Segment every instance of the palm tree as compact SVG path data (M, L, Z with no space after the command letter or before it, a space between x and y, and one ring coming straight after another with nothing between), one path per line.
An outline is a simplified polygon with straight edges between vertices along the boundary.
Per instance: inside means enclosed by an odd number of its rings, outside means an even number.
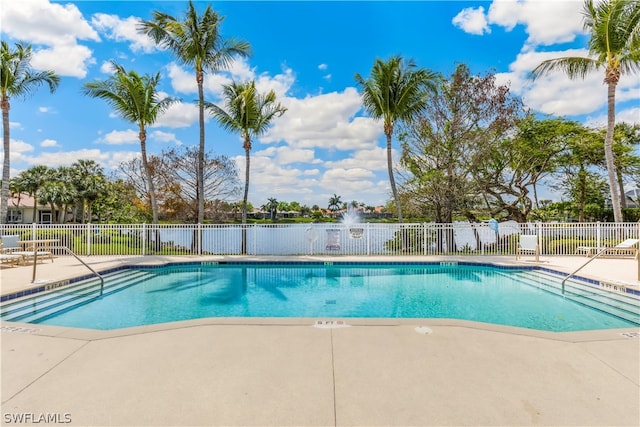
M70 180L74 188L81 205L81 222L84 223L87 216L89 224L92 218L92 203L102 194L106 187L106 181L102 167L93 160L85 160L81 159L71 165L69 173ZM87 209L87 213L85 216L85 204Z
M7 42L3 41L0 44L0 105L2 112L3 136L3 145L4 153L0 202L0 224L5 224L7 215L8 206L10 175L10 134L9 121L10 99L14 97L24 97L30 94L38 87L43 84L48 85L52 94L59 84L60 77L52 71L35 72L29 67L32 56L32 47L18 42L15 50L11 50Z
M259 137L265 133L274 118L282 115L287 110L281 104L276 102L276 92L272 90L265 94L258 93L255 86L255 81L241 83L233 82L228 85L223 85L224 108L214 104L207 103L208 110L225 130L241 133L245 155L245 182L242 206L242 224L246 224L247 216L247 207L250 173L250 151L252 147L252 137ZM243 253L246 253L246 242L243 237Z
M376 58L369 78L365 80L360 74L355 74L355 80L360 87L363 105L364 109L375 119L382 119L386 138L387 164L390 184L397 208L398 222L403 223L402 211L393 173L392 152L392 137L395 125L400 121L411 122L425 107L429 89L434 90L436 86L437 74L423 69L418 69L413 61L406 62L399 56L393 56L387 62Z
M335 194L333 194L333 195L329 200L328 205L328 209L331 210L335 217L336 211L340 210L342 202L341 198L342 197Z
M246 42L232 39L224 40L219 31L220 25L224 18L220 16L208 5L203 14L199 16L192 1L190 1L188 9L182 21L172 16L159 11L153 12L153 21L142 21L138 29L153 39L155 43L171 50L182 63L194 67L196 78L198 94L199 120L199 153L197 177L198 187L198 223L204 223L204 173L205 139L204 112L205 105L204 94L204 73L217 71L228 67L235 56L245 57L250 54L250 45Z
M266 205L270 213L270 217L273 222L277 217L277 215L278 207L279 203L276 198L268 198L268 202Z
M265 94L258 93L255 86L255 80L250 82L240 83L233 82L228 85L223 85L224 108L214 104L207 103L207 108L211 114L220 124L226 130L240 133L242 137L246 163L245 172L245 183L242 210L242 224L246 223L246 206L248 198L250 167L250 151L252 147L252 137L259 137L265 133L274 118L282 115L287 110L281 104L276 102L276 93L272 90Z
M544 61L531 72L534 79L556 70L564 72L570 79L583 78L590 72L604 68L604 81L607 85L607 129L604 141L604 146L610 192L615 222L622 222L623 220L617 181L613 149L613 138L615 122L615 90L622 74L629 74L640 69L640 2L633 0L610 0L602 1L586 0L583 8L584 28L590 35L587 57L564 57Z
M18 180L22 189L28 194L33 197L33 212L32 223L37 223L37 194L40 189L47 181L51 180L54 171L46 166L38 165L21 172L18 177Z
M151 76L147 75L141 76L134 71L127 72L122 66L112 61L114 74L106 80L84 83L83 93L91 97L105 100L121 118L138 125L140 143L143 166L145 172L153 216L153 224L158 224L158 210L154 185L146 151L146 126L155 123L158 114L166 110L176 99L168 97L159 100L157 88L159 83L160 73Z

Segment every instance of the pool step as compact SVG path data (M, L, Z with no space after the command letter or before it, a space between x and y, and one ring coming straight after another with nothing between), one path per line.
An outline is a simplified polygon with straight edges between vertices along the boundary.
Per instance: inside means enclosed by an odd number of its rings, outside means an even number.
M570 300L584 305L610 314L635 323L640 325L640 299L633 296L599 289L593 285L572 280L568 280L565 284L565 292L564 297ZM562 295L561 284L563 277L549 273L536 271L528 271L510 275L515 279L524 284L538 288L558 295Z
M100 280L94 278L58 289L39 296L34 296L18 300L2 307L2 320L36 323L59 313L82 305L117 292L142 282L153 276L154 274L144 271L131 270L130 274L125 275L121 272L105 276L105 286L100 296Z

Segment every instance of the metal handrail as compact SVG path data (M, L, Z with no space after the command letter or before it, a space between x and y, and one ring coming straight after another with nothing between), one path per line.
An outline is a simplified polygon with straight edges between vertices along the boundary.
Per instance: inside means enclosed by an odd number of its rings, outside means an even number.
M99 278L100 282L100 296L104 295L103 294L104 284L104 278L90 266L77 256L72 250L65 246L57 246L48 248L49 249L65 250L69 254L70 254L77 260L91 271L95 275ZM32 279L32 283L34 283L36 278L37 256L38 250L34 248L34 255Z
M597 258L609 249L610 248L604 247L606 248L601 249L597 254L592 257L586 262L583 264L577 269L571 273L563 280L561 284L562 293L564 296L565 290L565 282L572 277L579 271L591 262Z

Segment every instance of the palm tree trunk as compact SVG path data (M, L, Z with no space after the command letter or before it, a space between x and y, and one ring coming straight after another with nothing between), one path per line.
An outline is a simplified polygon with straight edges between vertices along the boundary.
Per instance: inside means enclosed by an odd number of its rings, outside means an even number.
M627 207L627 202L625 193L624 188L624 184L622 171L620 168L616 168L616 172L618 187L620 194L620 205L622 210L626 209ZM624 211L623 213L623 218L624 216Z
M403 222L402 211L399 197L396 186L393 172L392 149L392 131L387 130L385 131L387 143L386 152L387 150L387 162L389 178L390 184L397 210L398 222L401 223Z
M202 224L204 221L204 208L205 204L204 195L204 164L205 142L204 104L204 93L203 88L204 74L202 70L196 69L196 76L198 91L199 121L199 144L198 161L197 180L198 192L197 196L198 202L198 209L197 220L198 224Z
M605 155L611 199L615 222L621 222L623 221L620 203L620 195L618 188L616 177L616 173L613 150L612 148L613 134L615 123L615 94L616 84L610 81L607 86L608 88L608 103L607 128L604 145L605 151Z
M140 129L139 136L141 147L141 151L143 167L146 177L152 211L152 221L154 225L158 223L158 210L156 197L155 192L155 188L148 161L146 149L146 133L145 129L141 125Z
M585 214L584 214L586 202L586 171L584 170L584 166L581 165L578 174L578 222L584 222L585 218Z
M37 197L35 191L33 194L33 208L32 223L37 223Z
M242 210L242 249L241 253L246 255L247 247L247 232L246 228L247 214L247 206L249 186L250 172L250 141L251 140L245 139L245 158L246 162L245 173L245 182L243 199Z
M10 141L9 118L9 110L10 106L8 98L3 96L1 102L3 131L3 146L4 152L3 161L2 178L0 202L0 224L5 224L7 219L9 191L10 171Z

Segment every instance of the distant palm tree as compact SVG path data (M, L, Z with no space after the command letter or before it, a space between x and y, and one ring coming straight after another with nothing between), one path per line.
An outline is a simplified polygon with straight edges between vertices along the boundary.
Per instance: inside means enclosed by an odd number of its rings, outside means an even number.
M221 23L224 18L220 16L208 5L202 15L198 15L192 0L190 1L188 9L182 21L168 14L158 11L153 12L153 21L142 21L139 28L159 45L166 47L183 63L194 67L197 82L200 132L199 137L199 153L197 177L198 185L198 206L197 223L204 223L204 173L205 139L204 111L205 107L204 92L204 72L215 72L228 67L236 56L245 57L250 54L250 45L246 42L232 39L224 40L219 32Z
M437 74L421 68L418 69L413 61L406 62L399 56L395 56L386 61L376 59L372 68L370 77L365 80L360 74L355 74L355 80L360 87L363 106L373 119L382 119L386 138L387 163L390 185L397 208L398 222L403 222L401 205L393 174L392 151L392 137L395 125L402 121L407 122L413 120L425 107L429 89L435 90L437 79Z
M54 170L42 165L37 165L21 172L17 178L20 184L19 184L22 189L33 198L33 210L32 223L37 223L37 193L44 184L51 179Z
M154 123L158 114L166 110L176 99L168 97L160 99L157 89L159 82L160 72L153 76L140 76L134 71L127 72L122 66L112 61L114 74L106 80L84 83L83 92L88 96L105 100L121 118L138 125L140 143L143 166L146 176L152 210L153 223L158 224L158 210L154 185L146 151L146 127Z
M287 110L281 104L276 102L276 93L272 90L265 94L257 93L254 80L249 82L241 83L232 82L228 85L223 85L224 108L214 104L207 103L207 107L212 116L217 120L225 130L241 133L245 155L245 182L242 209L242 223L246 224L250 171L250 151L252 147L252 137L259 137L265 133L274 118L282 115Z
M85 224L85 217L90 224L92 217L92 207L95 200L102 194L106 187L106 180L103 169L98 163L93 160L88 160L80 159L72 164L68 172L68 176L74 188L81 207L81 222ZM85 206L86 208L86 216L85 213Z
M608 98L607 130L604 141L604 147L610 192L615 222L623 222L620 198L620 193L616 179L616 171L612 146L615 123L615 91L622 74L629 74L640 69L640 3L636 0L610 0L602 1L586 0L583 8L584 28L590 35L588 46L589 53L587 57L564 57L544 61L533 70L532 74L534 79L556 70L561 70L571 79L584 78L587 73L604 68L604 81L607 85Z
M268 203L266 204L268 211L269 209L271 219L272 221L276 219L277 217L277 212L279 203L276 198L268 198Z
M32 56L32 46L17 42L15 50L11 50L7 42L3 41L0 44L0 105L2 112L3 134L3 147L4 153L0 202L0 224L4 224L7 218L10 177L10 130L9 121L10 99L16 97L24 97L31 94L36 88L43 84L48 85L52 94L59 84L60 77L52 71L35 72L29 67Z
M341 196L334 194L329 200L328 205L328 209L332 211L335 214L336 211L340 210L342 203Z

